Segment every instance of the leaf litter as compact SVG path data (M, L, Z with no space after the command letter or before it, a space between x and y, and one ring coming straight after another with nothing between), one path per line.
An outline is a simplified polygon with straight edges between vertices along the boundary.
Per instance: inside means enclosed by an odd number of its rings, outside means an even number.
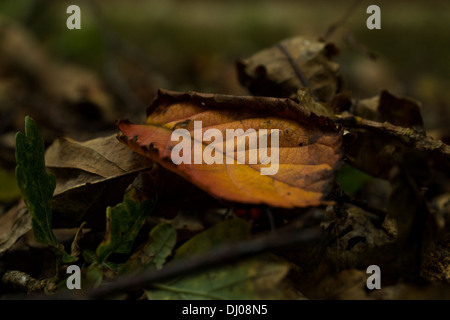
M68 249L72 243L74 255L86 272L83 291L88 297L90 288L105 288L123 277L163 272L186 258L202 258L219 246L236 243L293 225L302 233L312 225L320 228L321 236L307 245L300 243L276 250L260 250L254 255L231 264L221 262L220 257L214 265L195 273L179 274L121 294L123 298L170 299L361 299L448 298L449 270L449 146L424 131L420 103L408 98L395 96L385 89L377 96L358 100L342 90L339 65L331 59L338 53L336 45L299 37L285 40L236 63L239 80L254 96L240 96L159 90L143 124L118 123L122 138L118 141L111 135L80 142L68 137L54 139L44 155L39 151L33 165L45 161L46 169L56 176L55 192L46 196L52 207L52 225L56 236L60 228L74 228L73 241L62 243ZM234 172L242 184L227 184L229 173L218 180L219 166L206 173L191 166L176 165L166 160L170 134L179 127L192 131L194 120L203 120L205 128L282 128L281 145L298 152L280 156L281 164L291 168L278 176L261 178L258 165L249 171L247 165ZM48 218L34 215L19 202L0 216L0 269L5 296L18 291L49 291L49 283L21 271L21 265L14 262L36 219L41 222ZM85 98L101 109L99 117L108 122L116 115L98 82L85 72L78 75L92 90ZM43 52L35 56L37 68L27 70L45 81L58 81L74 71L54 64L50 73L59 73L58 77L44 77L38 66L51 63ZM379 265L383 273L381 290L369 292L365 286L367 275L364 269L371 264ZM76 104L81 101L73 88L80 85L75 82L72 88L47 93L55 101L69 100ZM60 245L50 229L40 233L34 226L35 238L51 246ZM294 184L293 189L264 189L278 179ZM40 284L34 288L18 285L17 274ZM246 211L263 213L248 219L235 217L242 207ZM52 281L59 281L58 291L64 292L65 273L60 271ZM140 184L130 199L125 191ZM143 202L151 197L152 208L143 208ZM63 126L56 120L53 124L61 133ZM65 133L76 134L78 130L71 128ZM10 27L17 35L23 31ZM280 190L291 192L280 196ZM2 53L12 60L12 54Z

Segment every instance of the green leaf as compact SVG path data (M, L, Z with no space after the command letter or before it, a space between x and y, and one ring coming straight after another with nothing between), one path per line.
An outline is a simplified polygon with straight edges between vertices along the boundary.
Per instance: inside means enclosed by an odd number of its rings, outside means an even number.
M289 266L284 262L269 255L262 255L257 257L248 259L232 265L226 265L213 269L209 269L204 272L177 278L168 282L153 285L151 289L145 291L149 299L161 300L172 299L224 299L228 300L235 299L284 299L285 291L279 285L289 271ZM201 254L206 254L219 245L250 238L250 224L240 218L222 222L195 236L180 247L175 253L174 260L182 259Z
M103 279L104 269L100 266L95 263L94 263L87 267L85 277L85 282L94 287L97 287L102 283Z
M16 147L16 159L17 163L16 172L17 182L25 203L32 218L32 225L34 234L37 241L55 248L60 248L60 244L54 235L52 229L52 210L51 205L53 194L56 184L56 180L54 175L46 172L44 157L44 143L42 138L35 123L28 115L25 119L25 134L18 132L15 137Z
M154 300L242 300L280 299L285 298L282 288L277 286L283 278L288 274L289 268L287 264L269 256L264 259L260 257L246 260L236 264L221 267L198 274L177 279L167 283L154 285L155 290L146 290L147 298Z
M170 224L159 224L152 229L149 235L149 239L142 248L134 253L121 269L120 273L126 273L132 271L136 272L141 270L150 268L161 269L167 258L171 253L176 243L177 235L176 231Z
M73 256L69 254L64 250L61 250L61 260L63 264L69 264L78 260L78 257ZM61 246L60 244L60 248L63 248L62 244Z
M348 164L344 164L338 173L337 177L337 181L343 191L352 196L356 194L360 190L361 190L365 183L374 179L373 177L353 167Z
M97 256L97 262L101 263L113 253L120 253L127 254L131 252L134 241L140 230L144 222L147 215L152 211L156 201L151 200L147 200L141 203L133 200L125 195L123 202L114 207L108 207L106 211L107 224L106 227L106 233L104 238L97 248L96 252Z
M207 230L200 233L195 236L178 248L175 254L174 259L188 258L200 254L204 254L211 250L215 247L227 243L235 242L241 240L249 239L251 234L250 233L251 224L243 219L230 219L217 224Z
M90 249L86 249L82 251L83 260L84 259L86 263L90 265L96 263L97 258L96 255L95 251Z

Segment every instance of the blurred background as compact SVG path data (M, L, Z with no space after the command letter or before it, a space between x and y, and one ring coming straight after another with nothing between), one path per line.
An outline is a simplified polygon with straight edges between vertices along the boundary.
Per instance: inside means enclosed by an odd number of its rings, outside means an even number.
M375 96L385 89L398 96L407 96L421 102L425 128L439 137L445 137L450 126L450 21L450 1L364 1L286 0L280 1L182 0L84 1L38 0L1 0L0 5L0 182L0 202L7 203L18 196L14 175L14 134L23 130L25 114L36 120L47 145L59 136L66 135L80 141L116 132L114 120L125 117L137 123L145 120L145 109L152 101L158 88L182 91L194 90L202 92L244 95L249 93L238 82L235 65L236 61L247 57L284 39L297 36L306 36L316 40L325 36L331 25L340 22L339 27L326 38L341 50L335 61L339 63L345 90L351 91L354 98L359 99ZM81 30L67 30L67 6L77 4L81 9ZM367 6L375 4L381 8L381 30L367 30Z

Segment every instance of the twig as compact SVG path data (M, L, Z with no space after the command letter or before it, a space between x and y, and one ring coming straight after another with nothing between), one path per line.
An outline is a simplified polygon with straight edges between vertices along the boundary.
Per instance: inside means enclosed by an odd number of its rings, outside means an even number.
M45 287L49 284L50 280L39 280L34 278L30 275L24 272L13 270L6 271L1 280L5 285L14 287L17 290L29 293L42 291Z
M331 25L330 26L325 34L321 39L323 41L327 41L336 30L347 21L350 17L355 11L358 6L362 1L363 0L356 0L353 4L338 21Z
M289 63L293 69L297 77L300 81L303 87L309 87L309 83L307 78L304 74L299 66L294 60L291 55L288 51L285 46L278 42L277 46L283 53L286 57L287 58ZM311 94L313 98L316 102L318 101L317 97L314 94L312 90L311 89Z
M347 116L349 117L338 118L334 119L334 122L348 128L359 128L388 134L396 138L407 146L413 147L419 150L436 153L450 161L450 146L439 140L435 140L430 136L426 135L426 133L412 128L406 128L393 125L387 122L382 123L365 119L357 116Z
M318 227L301 230L295 229L289 231L283 230L275 232L249 240L221 246L208 253L198 256L177 261L170 263L160 270L145 271L135 275L126 275L119 278L115 281L90 290L86 290L83 294L72 294L65 292L43 298L56 299L100 299L110 297L116 294L125 292L129 290L138 289L148 287L152 284L159 283L178 276L184 276L210 268L215 266L238 261L261 253L266 251L301 243L308 243L319 238L321 235L320 229Z
M376 60L377 59L377 55L369 50L367 47L358 42L354 35L353 35L351 31L348 31L347 36L346 34L345 40L350 46L352 48L358 52L364 55L370 59L372 60Z

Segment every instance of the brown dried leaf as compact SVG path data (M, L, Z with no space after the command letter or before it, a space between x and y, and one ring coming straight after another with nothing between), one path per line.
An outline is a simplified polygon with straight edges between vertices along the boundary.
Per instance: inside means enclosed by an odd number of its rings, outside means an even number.
M0 216L0 253L4 252L12 247L21 236L30 231L32 227L31 222L31 218L23 201L20 201L16 206L12 207L9 211L4 214Z
M332 57L337 54L338 50L334 45L322 42L315 41L300 37L287 39L272 47L261 51L255 54L251 57L237 63L238 74L241 84L248 88L252 94L260 96L285 97L291 97L297 95L297 90L306 87L310 88L319 101L330 102L339 90L341 79L338 71L339 67L337 63L330 61Z
M147 168L151 166L151 162L146 158L131 152L115 139L115 134L111 136L93 139L83 142L78 142L68 137L55 140L53 144L46 150L45 157L46 165L49 169L54 168L60 168L78 169L105 178L122 175L131 171L141 170L143 168Z
M400 97L396 97L386 90L383 90L379 96L377 96L359 101L355 108L354 114L363 118L379 122L388 122L393 125L407 128L410 127L423 127L423 122L421 114L421 107L420 103L409 98Z
M153 163L148 159L134 153L117 141L114 135L108 137L92 139L85 142L78 142L69 138L62 138L57 140L46 150L45 159L48 170L56 175L57 182L53 202L53 218L55 227L78 227L84 216L96 210L100 206L114 205L121 201L125 189L134 179L140 171L152 169ZM100 225L104 225L104 217L100 217Z

